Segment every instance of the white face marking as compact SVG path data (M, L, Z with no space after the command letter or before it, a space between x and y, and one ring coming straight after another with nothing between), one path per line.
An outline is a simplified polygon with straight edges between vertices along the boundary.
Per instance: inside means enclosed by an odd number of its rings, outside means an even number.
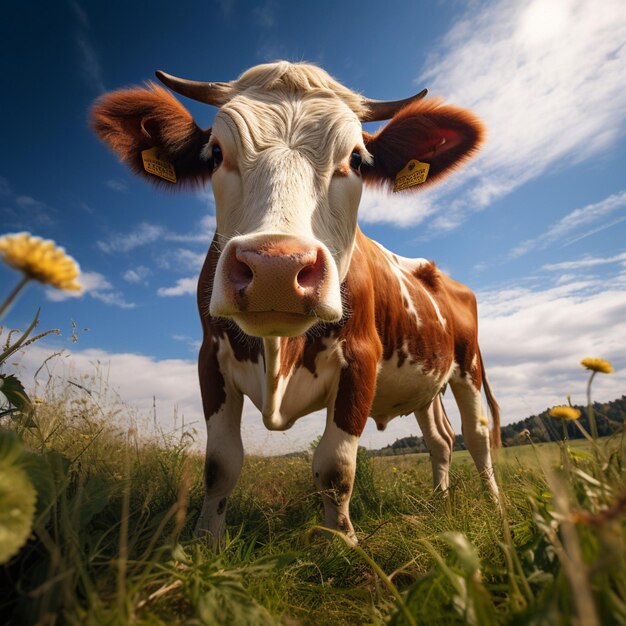
M217 208L217 231L225 237L263 232L278 232L317 237L327 244L339 262L346 249L352 246L362 186L360 177L347 166L353 149L358 148L365 155L360 123L354 113L340 99L305 97L295 100L277 92L256 93L253 99L243 95L235 97L218 112L212 130L211 144L219 143L224 155L224 162L213 174L213 185Z
M303 94L296 96L278 91L256 91L250 95L244 93L235 97L218 112L213 126L211 140L204 152L208 157L214 144L219 144L224 160L213 173L212 182L216 204L217 228L225 253L228 248L257 245L264 239L294 237L320 252L324 260L324 277L311 321L338 321L342 315L340 285L347 274L353 250L362 184L360 174L349 167L351 154L357 149L366 161L369 157L363 145L361 125L355 113L338 97ZM232 317L239 313L232 290L228 289L223 253L218 263L210 309L212 315ZM306 328L293 329L273 329L270 334L301 334ZM244 332L265 336L269 331L249 329L243 325ZM269 306L267 310L282 310L277 306ZM286 300L277 296L279 303Z

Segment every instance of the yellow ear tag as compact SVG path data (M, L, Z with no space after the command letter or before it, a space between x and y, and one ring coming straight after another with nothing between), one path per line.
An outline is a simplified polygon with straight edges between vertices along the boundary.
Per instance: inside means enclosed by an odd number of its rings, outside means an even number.
M410 160L407 164L396 176L393 192L397 192L424 183L427 178L430 166L429 164L421 162L417 160Z
M177 181L176 173L173 165L168 161L162 159L160 151L155 147L141 152L144 167L145 171L164 179L172 183L176 183Z

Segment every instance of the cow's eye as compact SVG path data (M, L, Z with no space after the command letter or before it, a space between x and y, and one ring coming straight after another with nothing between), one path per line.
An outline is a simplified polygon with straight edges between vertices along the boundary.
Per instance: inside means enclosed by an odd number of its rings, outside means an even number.
M362 157L361 153L355 150L351 155L350 160L350 167L354 170L358 172L362 164Z
M214 166L215 167L219 166L223 160L223 155L221 147L217 144L213 144L211 150L211 154Z

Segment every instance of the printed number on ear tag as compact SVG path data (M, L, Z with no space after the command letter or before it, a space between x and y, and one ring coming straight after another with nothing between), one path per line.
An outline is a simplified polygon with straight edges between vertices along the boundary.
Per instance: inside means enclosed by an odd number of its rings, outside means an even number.
M410 160L407 164L396 176L393 192L397 192L424 183L427 178L430 166L428 163L424 163L417 160Z
M159 150L155 147L142 151L141 154L145 171L164 179L172 183L176 183L177 181L176 173L174 167L170 162L163 159Z

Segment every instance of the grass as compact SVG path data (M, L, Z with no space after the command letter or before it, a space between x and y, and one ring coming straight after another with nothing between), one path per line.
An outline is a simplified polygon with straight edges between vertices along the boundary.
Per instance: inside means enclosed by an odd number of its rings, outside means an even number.
M152 442L140 441L137 426L128 427L128 409L94 380L85 380L83 385L43 388L30 422L16 420L3 424L0 456L25 472L37 490L37 505L30 540L0 570L0 622L10 624L274 624L294 625L389 624L626 624L625 446L623 432L606 440L532 445L500 450L496 463L505 514L502 519L484 492L467 452L455 452L448 498L432 492L428 455L372 458L360 450L351 513L361 544L354 550L337 537L328 540L313 532L322 519L321 498L314 492L309 459L246 457L241 479L229 503L227 548L217 556L190 533L202 503L202 457L192 450L193 433Z

